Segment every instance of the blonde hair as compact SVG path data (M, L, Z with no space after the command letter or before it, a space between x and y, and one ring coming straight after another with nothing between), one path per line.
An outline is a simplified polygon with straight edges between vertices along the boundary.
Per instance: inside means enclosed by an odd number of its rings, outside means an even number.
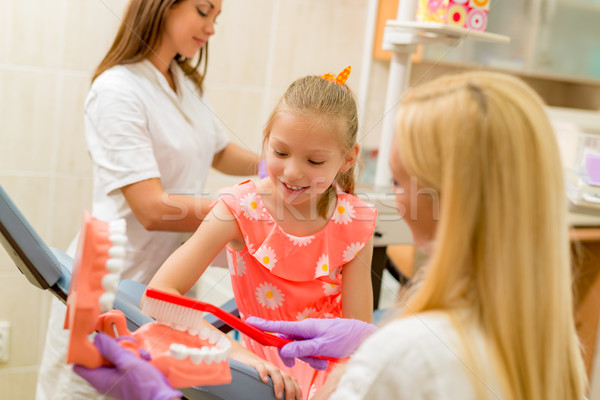
M345 152L349 151L356 143L358 127L358 119L356 103L353 93L347 86L326 80L318 76L306 76L295 81L291 84L276 105L269 118L263 132L263 150L268 141L272 127L278 115L282 112L290 112L297 115L314 117L321 123L333 124L339 132L340 144ZM355 166L353 165L349 170L343 173L338 173L334 182L344 192L354 194L355 182ZM336 197L336 190L333 183L320 197L317 206L319 215L326 219L331 199Z
M167 10L187 0L130 0L116 36L110 49L95 71L92 79L92 83L101 73L114 66L139 62L149 57L160 45L164 30L165 14ZM208 42L199 51L195 66L189 60L177 55L175 59L185 74L189 76L202 94L203 82L206 72L208 60ZM201 74L197 68L204 62L204 70Z
M436 190L440 196L440 215L433 252L422 278L409 298L403 315L434 310L448 311L452 316L459 309L466 307L471 310L471 322L479 325L485 333L490 353L495 356L494 367L499 376L505 398L515 400L550 400L583 399L586 383L586 376L574 323L564 183L557 145L541 99L523 82L508 75L486 72L471 72L463 74L442 77L414 90L406 96L399 110L397 124L398 151L409 174L416 176L420 184Z

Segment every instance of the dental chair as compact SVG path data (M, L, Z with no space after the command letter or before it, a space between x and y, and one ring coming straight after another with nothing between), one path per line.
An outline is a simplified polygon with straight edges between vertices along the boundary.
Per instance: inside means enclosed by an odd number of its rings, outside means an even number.
M66 302L69 291L73 259L60 250L47 246L28 222L2 187L0 185L0 242L21 272L31 284L43 290L47 290L63 302ZM232 382L226 385L203 386L181 389L186 399L195 400L275 399L272 382L263 383L255 369L233 360L229 360L232 378ZM153 320L141 312L138 306L146 287L141 283L121 279L113 307L125 313L128 329L132 331ZM229 327L211 315L205 318L223 331L227 331ZM231 301L221 307L229 311L235 310L235 303Z

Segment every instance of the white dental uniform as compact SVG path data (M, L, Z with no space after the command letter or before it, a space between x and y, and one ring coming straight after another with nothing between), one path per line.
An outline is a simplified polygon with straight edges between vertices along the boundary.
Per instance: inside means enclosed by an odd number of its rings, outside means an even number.
M120 189L127 185L151 178L160 178L163 189L168 193L173 193L200 196L215 154L227 147L228 139L215 115L192 81L187 78L174 61L171 66L176 92L172 90L166 79L148 60L133 64L115 66L102 73L93 83L85 103L85 127L88 150L93 161L94 180L92 214L100 220L109 221L125 218L128 238L125 268L121 277L147 284L166 258L184 241L188 234L162 231L147 231L135 217ZM46 343L38 380L36 400L74 399L99 397L88 384L71 371L71 366L64 364L68 340L67 331L62 329L66 307L57 300L53 299ZM68 251L73 255L76 239Z
M445 400L477 400L471 373L466 366L463 347L455 328L446 314L438 312L423 314L398 320L385 325L366 340L352 356L335 392L331 395L330 400L386 399L405 400L424 400L428 399ZM472 339L469 343L470 349L485 369L491 364L483 344L483 333L474 327L469 333ZM504 398L499 390L496 377L488 370L476 378L482 383L488 399Z

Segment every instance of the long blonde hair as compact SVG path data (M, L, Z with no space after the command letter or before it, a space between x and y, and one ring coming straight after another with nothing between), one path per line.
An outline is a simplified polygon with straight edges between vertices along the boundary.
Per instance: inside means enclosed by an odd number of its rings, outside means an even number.
M130 0L116 36L110 49L95 71L92 82L102 73L113 66L139 62L149 57L159 46L164 30L165 13L169 8L174 7L185 0ZM190 60L177 55L175 59L186 75L188 75L202 94L204 79L208 61L208 42L199 51L196 64L192 65ZM201 74L197 68L204 62L204 70Z
M276 105L269 118L263 132L263 150L268 142L271 129L278 115L282 112L287 111L295 114L313 117L319 120L319 122L333 124L338 131L341 145L344 151L349 151L356 144L358 127L358 117L356 103L353 93L348 86L326 80L319 76L305 76L294 81L288 88ZM354 194L355 184L355 165L343 173L338 173L334 182L344 192ZM333 183L319 198L317 205L319 215L326 219L331 199L336 197L336 190Z
M471 72L439 78L414 90L406 96L399 110L397 124L398 151L409 174L416 177L420 185L435 189L440 195L440 218L436 232L434 249L421 281L407 301L405 315L433 310L453 311L466 306L474 317L470 322L478 324L484 331L505 398L513 400L559 400L584 398L586 376L574 323L564 183L557 145L541 99L523 82L508 75L485 72Z

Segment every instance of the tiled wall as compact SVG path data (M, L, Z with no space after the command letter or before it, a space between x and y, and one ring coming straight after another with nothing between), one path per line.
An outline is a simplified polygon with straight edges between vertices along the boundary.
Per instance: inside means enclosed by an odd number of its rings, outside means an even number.
M92 72L110 45L127 0L55 0L51 1L3 0L0 15L0 183L46 242L64 250L77 230L82 211L89 208L91 199L91 166L85 147L83 132L83 105ZM254 150L259 150L262 127L270 110L287 85L300 75L336 72L348 65L354 66L349 84L358 89L368 0L224 0L216 35L211 41L207 93L216 113L223 122L233 140ZM11 355L8 363L0 364L0 398L29 399L34 397L36 376L44 341L50 295L33 287L18 271L4 250L0 250L0 321L9 320L12 325ZM209 178L208 189L213 190L231 181L214 174Z

